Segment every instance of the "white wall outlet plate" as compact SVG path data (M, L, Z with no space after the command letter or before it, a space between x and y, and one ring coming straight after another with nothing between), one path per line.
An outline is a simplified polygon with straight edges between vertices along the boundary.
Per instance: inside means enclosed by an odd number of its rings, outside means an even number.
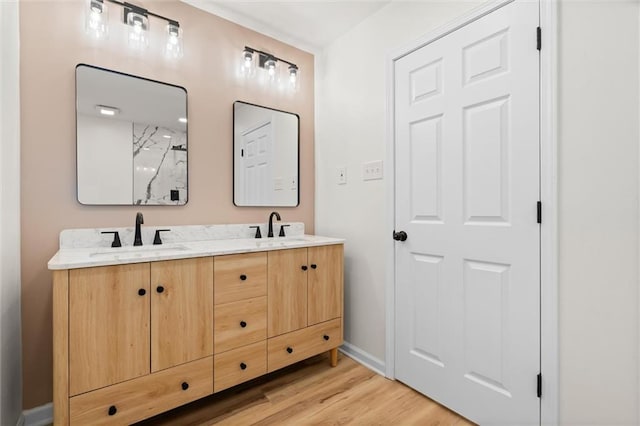
M363 164L363 168L362 172L364 181L372 180L376 180L383 179L383 162L384 161L380 160L364 163Z
M347 183L347 170L346 166L336 167L336 183L339 185L343 185Z

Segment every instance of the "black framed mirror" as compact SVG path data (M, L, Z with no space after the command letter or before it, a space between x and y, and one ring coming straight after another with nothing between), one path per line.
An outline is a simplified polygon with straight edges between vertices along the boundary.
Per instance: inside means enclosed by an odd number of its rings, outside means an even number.
M233 196L235 206L296 207L299 203L299 116L296 114L236 100L233 106Z
M187 92L183 87L80 63L76 68L76 136L77 158L77 199L82 205L185 205L188 200L188 171Z

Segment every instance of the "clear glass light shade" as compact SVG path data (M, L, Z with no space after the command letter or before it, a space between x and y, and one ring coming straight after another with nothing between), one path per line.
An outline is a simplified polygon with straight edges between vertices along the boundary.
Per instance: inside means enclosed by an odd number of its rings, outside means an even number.
M248 77L252 77L255 73L256 68L255 63L256 62L254 52L248 49L246 49L242 52L240 69L241 75Z
M267 80L272 83L276 83L278 80L277 69L277 65L276 60L272 58L268 58L264 63L264 68L267 74Z
M85 29L87 34L97 39L104 39L108 38L108 10L107 6L103 1L97 0L88 0L86 3L86 14Z
M149 22L146 16L134 12L130 12L127 14L128 38L129 46L135 49L146 49L149 45Z
M167 26L167 39L164 50L165 55L167 58L176 59L182 58L183 54L183 44L182 29L178 25L170 22Z
M292 89L296 90L299 88L300 72L299 68L298 67L294 65L290 65L288 69L288 79L289 85Z

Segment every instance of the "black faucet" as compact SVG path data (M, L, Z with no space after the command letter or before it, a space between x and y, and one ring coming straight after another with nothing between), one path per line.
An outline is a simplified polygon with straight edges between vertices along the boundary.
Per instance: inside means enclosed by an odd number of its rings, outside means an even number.
M143 245L142 239L141 236L141 227L140 225L144 223L144 221L143 216L141 212L136 213L135 234L133 246L139 246Z
M274 236L273 231L273 217L275 216L278 222L279 221L281 220L279 213L274 211L274 212L271 213L269 217L268 229L268 233L267 237L272 237Z

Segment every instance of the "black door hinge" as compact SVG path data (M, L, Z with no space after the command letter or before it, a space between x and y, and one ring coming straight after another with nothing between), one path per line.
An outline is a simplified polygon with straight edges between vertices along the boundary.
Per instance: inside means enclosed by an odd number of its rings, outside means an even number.
M540 373L537 376L537 397L540 398L541 398L542 394L542 377Z
M542 35L541 27L537 27L537 50L541 51Z
M537 204L537 223L540 224L542 223L542 205L541 201L538 201Z

